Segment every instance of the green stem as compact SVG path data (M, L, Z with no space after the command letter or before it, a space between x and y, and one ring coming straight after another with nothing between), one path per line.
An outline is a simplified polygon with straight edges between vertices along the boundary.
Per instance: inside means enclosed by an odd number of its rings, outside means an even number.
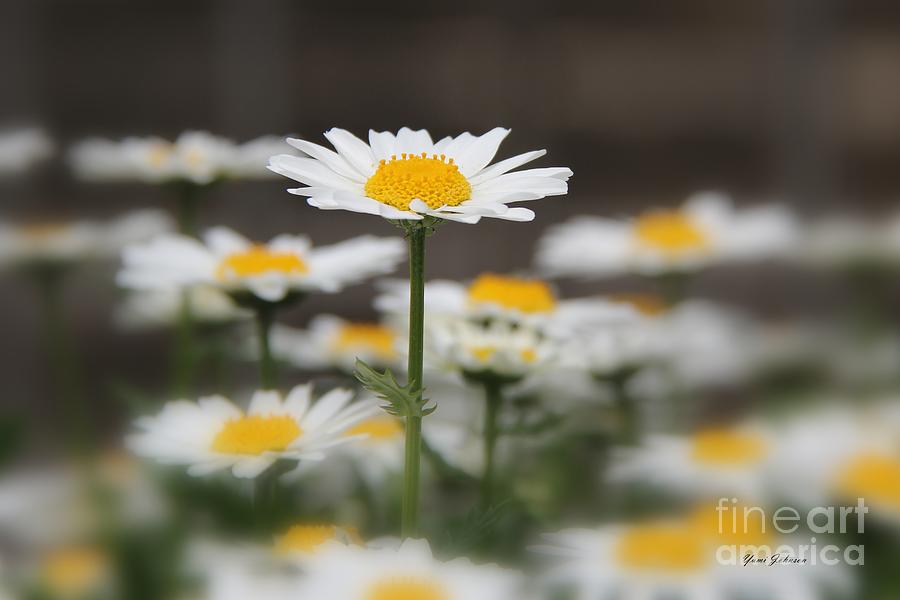
M424 316L424 288L425 242L427 231L426 227L412 227L408 232L410 268L410 298L408 372L409 383L416 383L421 391L423 378ZM406 426L404 481L402 499L401 536L405 538L416 536L418 531L419 491L422 416L408 416Z
M634 372L629 368L609 376L608 381L614 397L614 402L620 418L619 443L626 445L633 445L638 441L640 433L640 427L638 407L628 391L628 384Z
M195 334L195 325L190 297L190 291L186 289L181 291L181 297L175 335L175 344L173 355L172 387L176 398L185 398L190 396L193 389L197 356Z
M198 209L199 187L193 184L186 183L178 188L177 209L177 219L180 233L194 237L198 237Z
M279 461L274 464L256 478L254 482L253 495L253 514L256 530L264 536L270 536L279 528L283 510L280 500L282 488L280 480L283 475L291 470L291 464L286 461Z
M498 416L502 401L502 387L500 383L486 380L483 384L485 393L485 411L483 432L484 454L484 469L481 484L481 505L486 511L493 503L495 480L495 450L499 435L498 422Z
M51 363L51 371L62 415L66 425L66 437L71 449L79 454L86 450L88 434L88 421L84 408L80 377L74 345L65 316L63 297L63 287L65 272L63 268L51 266L37 273L46 346Z
M258 339L260 354L259 361L261 389L271 390L277 388L277 378L276 363L271 351L270 338L271 329L274 322L276 310L273 305L263 302L259 302L255 309Z

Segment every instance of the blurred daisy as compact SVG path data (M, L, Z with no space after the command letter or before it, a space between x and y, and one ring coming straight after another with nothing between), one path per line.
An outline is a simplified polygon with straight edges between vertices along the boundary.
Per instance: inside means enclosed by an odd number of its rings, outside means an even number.
M765 534L765 528L722 534L715 523L711 528L706 513L682 518L603 527L598 529L571 529L544 536L548 543L533 549L547 556L552 565L547 580L574 586L583 599L615 597L625 600L665 597L680 600L741 598L750 588L761 597L777 600L814 600L820 597L820 587L828 573L808 565L780 565L776 568L753 569L737 565L719 565L716 550L723 545L754 550L753 554L762 557L770 555L766 550L779 547L779 541ZM832 571L831 583L848 583Z
M212 326L224 325L248 318L250 313L236 304L228 295L213 287L207 286L195 286L184 292L170 289L148 290L128 295L123 304L118 307L115 317L117 323L127 329L136 329L152 327L164 327L176 325L184 309L185 298L183 293L187 293L187 300L192 320L197 323Z
M354 393L341 389L332 390L313 404L311 400L312 390L310 384L294 387L284 398L278 391L260 391L255 393L246 412L222 396L203 397L198 402L178 401L168 403L157 416L141 418L135 423L140 432L129 438L129 447L137 454L163 463L189 465L189 474L198 476L229 468L238 478L254 478L281 459L296 462L323 459L331 448L352 440L346 434L347 430L368 417L373 410L369 403L350 403Z
M272 346L274 354L287 362L300 368L312 370L331 368L351 373L358 358L370 365L377 368L392 366L398 362L398 349L401 341L397 332L392 327L374 322L351 322L332 315L319 315L311 320L306 330L300 330L278 325L272 332Z
M131 137L118 141L99 139L85 140L74 147L70 154L70 163L78 176L92 180L134 180L157 184L180 181L198 185L207 185L222 179L261 179L267 177L266 162L271 153L287 150L286 144L277 136L267 136L242 144L203 131L189 131L182 134L174 141L153 137Z
M795 228L792 216L780 205L765 206L741 211L735 209L728 197L717 193L701 193L692 197L680 208L649 211L633 219L617 220L594 217L579 217L565 224L552 227L540 242L536 263L546 273L557 276L606 277L626 273L654 275L692 271L724 261L765 259L787 253L795 242Z
M90 260L112 258L127 244L142 242L174 228L171 219L161 211L143 210L127 214L106 223L89 221L55 222L39 222L24 224L0 224L0 265L26 266L41 265L65 265Z
M277 555L284 557L305 557L314 554L328 542L334 542L346 544L356 543L358 539L356 532L350 529L328 524L296 524L279 536L275 544L275 551Z
M405 247L402 239L362 236L329 246L314 248L305 236L280 235L266 244L256 244L228 228L218 227L207 232L203 242L186 236L174 235L159 237L147 244L128 247L123 254L124 266L117 279L124 287L141 290L154 289L174 289L197 285L214 286L233 295L246 293L267 302L280 302L293 293L299 294L316 291L334 292L372 276L390 272L404 259Z
M42 559L38 574L38 587L51 598L61 600L80 600L88 598L116 597L111 591L114 584L113 564L110 558L101 549L91 546L73 546L58 549L49 553Z
M470 378L498 377L514 381L548 367L556 356L557 346L535 329L525 326L518 326L502 321L483 323L460 318L429 321L426 329L425 352L426 364L435 369L461 373Z
M469 317L475 319L500 318L515 322L524 321L536 324L545 322L559 309L559 303L551 286L541 280L489 273L484 273L468 284L447 280L434 280L425 285L425 302L430 318L451 317ZM391 280L381 284L382 292L375 300L376 309L386 313L391 319L400 322L409 312L409 285L407 281Z
M772 433L760 427L744 426L701 429L688 436L650 434L635 448L621 449L613 463L609 475L613 480L643 483L666 490L681 496L704 499L710 497L735 496L747 501L758 501L768 499L771 489L767 484L767 470L777 457L778 446Z
M307 577L297 596L305 598L327 598L331 600L512 600L522 598L519 579L516 574L493 565L475 565L467 559L459 559L448 562L442 562L433 557L428 543L422 540L407 539L398 547L370 548L330 544L309 559Z
M50 157L54 150L54 143L43 130L36 128L25 128L21 129L7 130L0 132L0 176L9 176L25 172L38 163Z
M496 128L479 137L467 133L433 142L428 131L403 128L397 133L370 131L368 144L346 131L334 128L324 134L337 152L304 140L290 138L287 142L308 156L279 155L271 157L269 169L306 185L289 191L308 198L309 205L328 210L343 210L378 215L391 220L419 220L426 216L475 224L484 216L517 221L531 221L535 214L527 208L509 208L508 203L566 194L571 170L563 167L542 168L510 171L545 154L544 150L527 152L489 166L503 140L509 133L508 129Z
M850 269L862 267L892 268L900 261L900 212L878 219L867 219L856 215L844 214L830 215L808 224L805 229L795 255L800 263L821 268Z

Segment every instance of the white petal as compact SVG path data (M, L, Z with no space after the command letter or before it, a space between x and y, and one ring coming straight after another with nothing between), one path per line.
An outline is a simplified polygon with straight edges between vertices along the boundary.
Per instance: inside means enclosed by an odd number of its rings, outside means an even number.
M308 412L301 425L306 430L314 431L318 427L333 417L350 402L353 396L353 392L349 390L339 388L330 391L318 400Z
M396 137L391 132L377 132L371 129L369 132L369 142L376 163L381 160L390 160L392 155L398 155Z
M244 458L238 461L233 467L232 472L235 477L249 479L255 478L271 466L275 462L275 458L268 456L259 456L261 457Z
M424 152L430 155L434 153L434 145L428 131L423 129L415 131L403 126L399 131L397 137L397 150L401 153L413 154L418 155Z
M254 393L248 409L248 414L253 415L271 415L283 413L280 393L273 390L259 390Z
M497 127L479 137L473 141L463 153L457 155L456 161L460 168L460 172L467 177L473 175L487 166L496 154L502 141L509 134L510 130L505 128Z
M252 245L251 241L229 228L225 227L216 227L207 231L204 236L204 240L209 247L217 256L221 257L245 251Z
M508 172L520 166L536 159L546 154L546 150L542 149L521 154L504 160L487 167L472 176L469 180L472 185L476 185L483 182Z
M336 189L352 190L359 188L359 182L354 181L335 172L317 159L288 155L277 155L270 158L269 168L275 172L310 186L317 186Z
M345 130L337 128L333 128L325 133L325 137L330 141L337 151L340 154L361 174L367 177L374 173L376 161L369 145L359 138Z
M340 175L355 181L365 182L366 177L353 167L341 156L335 152L324 147L302 139L288 138L287 142L294 147L302 151L325 164L326 166Z

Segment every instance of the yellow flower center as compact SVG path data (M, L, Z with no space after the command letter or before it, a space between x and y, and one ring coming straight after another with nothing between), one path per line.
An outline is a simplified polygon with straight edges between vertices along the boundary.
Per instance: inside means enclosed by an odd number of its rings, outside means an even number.
M837 491L853 498L863 498L871 502L886 504L900 508L900 459L889 455L873 454L866 454L858 457L850 462L842 471L837 481Z
M36 223L22 226L21 231L22 235L27 238L34 241L43 241L52 238L65 232L69 226L64 223Z
M520 356L523 362L532 363L537 360L538 356L537 351L531 348L527 348L520 351Z
M107 557L99 551L93 548L71 548L59 551L50 555L45 559L42 570L44 583L56 596L78 596L83 595L100 584L107 571L108 565Z
M524 313L541 313L554 311L556 304L556 299L549 285L542 281L486 273L479 276L468 288L468 299L473 304L495 304L505 309L514 310Z
M709 538L717 545L748 546L773 546L773 535L766 531L766 522L764 516L757 510L748 510L742 505L727 504L719 508L714 505L706 505L696 508L691 517L691 524L697 528L698 533Z
M148 152L147 159L151 166L158 168L162 166L170 157L174 149L172 144L161 142L152 146Z
M695 461L716 466L740 466L754 463L764 459L768 452L768 447L764 440L754 434L727 429L712 429L696 433L691 440L692 452L692 457Z
M449 595L439 584L425 579L411 578L393 578L378 582L371 586L364 596L365 600L449 600Z
M615 294L608 297L614 302L629 305L640 313L648 317L657 316L665 313L668 307L665 301L657 296L650 294L634 294L625 293L621 294Z
M487 362L496 354L497 350L495 347L487 346L482 346L480 347L474 347L470 349L471 354L478 360L481 362Z
M225 280L231 277L247 277L256 276L271 272L281 273L286 275L303 274L309 271L305 262L296 254L284 252L273 252L263 245L255 245L246 251L229 255L219 264L216 273L218 279Z
M633 569L654 571L683 572L700 569L706 564L710 556L708 547L694 529L686 525L661 523L634 526L624 533L618 541L615 554L620 565Z
M351 428L346 432L346 436L368 435L367 441L374 442L378 442L397 438L402 436L404 430L400 422L396 419L391 417L386 416L384 417L376 417L366 420Z
M381 160L376 171L365 184L365 192L368 197L401 210L409 210L410 201L420 199L433 209L437 209L443 206L457 206L471 197L471 187L467 179L459 171L452 158L448 159L443 155L433 155L429 158L426 153L415 155L403 153L399 159L395 154L389 161Z
M348 323L341 327L333 343L333 349L339 352L370 351L378 356L388 359L392 358L396 355L395 344L395 333L391 328L375 323Z
M639 217L633 226L639 245L657 250L669 255L679 255L685 253L706 250L710 244L707 234L683 212L662 210L649 212Z
M332 525L297 525L290 528L278 541L276 545L276 553L283 555L294 553L312 554L324 543L336 537L336 528Z
M292 417L284 415L271 416L251 415L228 421L217 434L212 445L212 451L220 453L229 454L258 455L271 451L283 451L295 440L303 434L303 430Z
M191 167L196 168L202 166L206 161L206 156L202 152L197 149L191 149L184 153L184 160L187 165Z

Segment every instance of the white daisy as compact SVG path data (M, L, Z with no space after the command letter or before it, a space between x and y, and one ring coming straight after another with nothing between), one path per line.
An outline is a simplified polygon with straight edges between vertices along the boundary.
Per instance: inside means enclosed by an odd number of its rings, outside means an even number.
M649 211L634 219L618 220L595 217L579 217L567 223L551 227L540 243L537 255L537 265L546 273L557 276L606 277L626 273L649 275L691 271L725 261L758 260L787 254L794 245L796 236L793 218L782 205L772 205L739 211L734 208L728 198L718 193L703 193L692 196L682 208Z
M870 267L893 268L900 260L900 212L876 219L866 218L857 215L839 214L825 216L807 225L804 230L795 255L798 261L802 264L820 268L849 269L864 266Z
M117 324L126 329L138 329L152 327L164 327L176 325L184 309L184 297L181 291L172 289L144 290L129 295L118 309L115 316ZM251 316L248 311L239 307L229 296L218 289L208 286L195 286L186 291L191 317L195 322L211 326L222 325L245 319Z
M0 176L8 176L24 172L32 168L35 164L48 158L54 153L54 143L44 131L38 128L24 128L20 129L7 130L0 132Z
M85 140L74 147L70 154L70 163L77 174L85 179L106 181L125 180L136 180L150 183L185 182L198 185L207 185L222 179L259 179L267 177L266 162L270 154L288 149L283 141L276 136L266 136L241 144L203 131L189 131L182 134L174 141L153 137L131 137L118 141L99 139Z
M396 600L400 598L422 600L518 600L523 595L518 575L494 565L476 565L467 559L458 559L443 563L433 557L428 543L422 540L407 539L398 547L368 548L331 544L311 557L307 563L307 579L296 596L306 598L327 598L331 600Z
M129 447L139 455L155 459L163 463L189 465L188 473L200 476L230 467L237 478L254 478L279 460L298 461L321 460L326 456L325 451L350 440L345 434L347 430L370 415L374 409L370 403L351 403L352 391L334 389L312 404L310 384L294 387L284 399L278 391L259 391L255 393L246 412L222 396L203 397L197 402L179 401L168 403L157 416L139 419L136 424L141 431L129 438Z
M777 439L764 427L753 425L701 429L688 436L650 434L636 447L620 448L608 474L612 480L644 483L686 497L702 499L724 496L735 496L749 502L767 500L772 492L767 480L769 470L778 457Z
M197 285L211 285L232 294L247 292L267 302L281 302L292 292L334 292L372 276L391 272L404 259L405 247L402 239L362 236L329 246L314 248L305 236L280 235L266 244L256 244L227 228L217 227L207 232L203 242L181 235L162 236L146 244L127 248L123 254L124 266L117 279L123 287L141 290L182 288Z
M309 205L328 210L344 210L377 215L394 220L418 220L426 216L476 224L483 216L518 221L531 221L535 214L529 209L508 207L508 203L566 194L571 170L563 167L541 168L512 172L512 170L545 154L544 150L528 152L488 166L509 130L498 127L480 136L467 133L433 142L428 131L403 128L397 133L370 131L368 144L344 130L335 128L326 132L325 136L337 152L304 140L290 138L287 142L308 156L277 155L271 158L269 169L306 185L289 191L308 198Z
M299 330L284 326L276 326L272 332L272 348L274 354L287 362L300 368L313 370L331 368L352 372L357 359L361 359L369 365L378 368L393 366L398 363L400 342L399 334L394 328L377 322L352 322L333 315L320 315L313 318L305 330Z
M38 222L26 224L0 224L0 264L13 265L51 264L70 264L88 260L110 258L117 255L126 244L141 242L173 229L172 220L163 212L152 210L143 210L130 213L105 223L90 221L58 222Z
M574 586L580 600L612 597L629 600L666 597L675 600L719 600L741 597L751 588L761 597L777 600L815 600L821 597L821 585L848 587L846 572L807 565L783 565L761 568L719 564L716 556L718 548L724 545L756 551L760 556L768 556L787 541L766 534L762 525L733 533L720 531L714 509L700 511L688 517L631 524L606 526L598 529L571 529L544 536L548 543L532 549L547 556L551 566L546 576L547 581Z
M557 356L557 345L536 329L523 325L515 325L501 321L482 323L463 318L428 321L426 326L425 355L426 366L436 369L461 373L468 377L498 376L505 379L517 380L548 367Z

